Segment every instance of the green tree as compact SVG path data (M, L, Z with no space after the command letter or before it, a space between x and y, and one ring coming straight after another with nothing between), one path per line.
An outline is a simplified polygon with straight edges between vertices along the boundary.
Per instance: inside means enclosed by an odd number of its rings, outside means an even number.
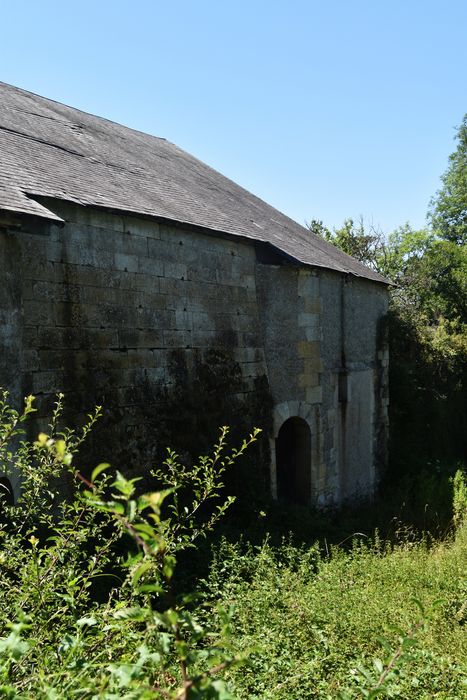
M308 226L310 231L339 248L344 252L350 255L371 268L380 271L380 266L381 262L384 258L384 249L385 243L383 234L372 225L366 226L362 216L357 223L351 218L346 219L340 228L335 228L332 230L326 227L321 220L313 219Z
M396 284L391 290L390 317L390 412L392 469L406 470L440 460L446 463L464 458L467 451L467 418L465 412L465 389L467 385L467 114L457 133L458 147L451 156L448 169L442 178L443 186L431 201L429 215L429 227L415 231L407 224L400 227L385 238L371 227L365 227L362 219L356 226L350 218L338 229L330 230L320 221L311 221L310 230L379 272Z
M418 323L433 327L447 319L451 322L465 324L467 320L467 247L442 239L432 229L413 230L406 224L389 235L384 251L378 262L379 270L397 284L392 294L393 305L397 306L401 314L409 314L418 316Z
M467 113L456 133L457 149L450 155L448 168L441 178L443 185L431 201L429 216L432 228L444 239L458 244L467 245Z

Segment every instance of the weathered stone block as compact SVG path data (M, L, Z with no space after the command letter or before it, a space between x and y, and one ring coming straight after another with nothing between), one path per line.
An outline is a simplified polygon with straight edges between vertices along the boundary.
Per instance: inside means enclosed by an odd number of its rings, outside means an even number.
M139 236L145 238L160 239L161 237L160 226L156 221L146 220L134 217L122 217L123 221L123 226L125 233L129 234L132 236Z
M298 353L299 357L316 361L320 361L321 357L321 352L320 343L317 341L299 341L298 346Z
M170 263L164 262L164 276L168 278L183 279L183 280L187 279L187 266L182 263Z
M114 264L116 269L131 272L136 272L140 271L139 262L139 256L120 253L116 253L114 256Z
M319 385L320 379L320 375L316 372L312 372L307 374L300 374L298 377L298 386L302 388L314 387Z
M146 237L135 236L126 231L122 234L117 234L113 240L115 247L115 252L130 255L135 255L142 258L148 256L148 242Z
M119 343L119 347L124 348L161 348L164 346L163 335L163 330L153 329L140 330L132 328L133 329L122 329L118 331Z
M306 399L310 404L321 403L323 399L323 395L322 386L313 386L306 389Z
M159 278L159 285L161 294L166 294L170 296L177 296L179 297L188 295L188 283L185 278L185 280L170 278Z
M153 277L160 277L164 276L164 265L163 261L154 257L141 257L138 261L138 272L144 273Z
M298 275L298 295L304 297L319 297L319 277L312 275L312 273L307 271L300 271Z
M32 348L27 348L23 350L22 357L22 363L25 371L38 371L40 368L40 361L39 354L37 350Z
M32 394L55 394L63 390L65 386L65 375L61 372L53 370L55 371L46 371L34 372L32 375Z
M54 325L54 304L49 301L34 301L25 301L23 305L23 313L25 321L30 325L47 326Z
M190 311L184 310L175 310L175 321L177 329L182 330L193 330L194 325L193 318L194 314Z
M204 330L199 330L195 326L191 335L191 343L192 347L198 347L202 348L209 347L214 347L216 344L216 340L218 340L218 335L216 331L212 330L208 331Z
M305 297L303 301L303 308L306 313L316 314L320 314L322 311L322 302L320 297Z
M190 331L178 330L169 330L164 332L164 344L166 348L184 348L192 346L192 334Z

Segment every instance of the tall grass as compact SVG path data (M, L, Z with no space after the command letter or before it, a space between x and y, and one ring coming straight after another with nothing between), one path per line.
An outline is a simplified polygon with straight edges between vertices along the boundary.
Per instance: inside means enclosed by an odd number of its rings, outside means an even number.
M230 671L229 684L239 698L286 699L353 697L370 693L392 660L384 685L383 697L460 699L467 697L467 603L467 528L464 524L450 540L429 546L426 541L402 543L396 546L389 546L375 537L370 540L356 539L349 552L334 546L326 556L319 547L298 548L286 542L276 548L266 543L260 547L244 546L223 541L216 551L210 575L206 583L206 594L211 600L234 605L234 652L252 651L248 667Z

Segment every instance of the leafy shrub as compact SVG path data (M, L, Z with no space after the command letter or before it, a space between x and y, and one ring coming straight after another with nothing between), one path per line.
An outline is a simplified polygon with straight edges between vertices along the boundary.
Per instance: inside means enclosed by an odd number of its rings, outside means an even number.
M35 408L30 397L21 416L10 408L5 393L0 403L0 470L7 473L15 468L22 476L22 493L16 507L2 503L0 521L0 696L11 699L153 699L240 698L275 699L384 697L461 699L467 678L463 661L467 653L464 625L467 621L465 562L467 558L467 528L465 524L465 482L460 475L455 478L454 512L457 530L450 541L433 545L408 539L393 547L379 538L355 538L351 548L293 545L291 538L274 547L268 540L257 546L223 540L214 552L209 575L198 586L197 594L175 594L174 578L177 557L188 550L198 555L200 538L210 531L228 508L232 499L221 496L225 473L255 439L257 430L236 450L226 451L226 427L211 453L186 468L173 451L153 474L158 490L138 493L138 479L128 479L102 463L87 477L73 468L73 457L101 413L97 408L81 431L59 428L62 406L60 397L48 430L34 442L20 442L25 421Z
M460 527L467 517L467 482L465 472L458 468L453 478L453 518L455 526Z
M320 547L293 548L287 540L281 547L272 547L267 543L257 547L224 541L219 545L206 586L206 596L234 605L232 647L237 654L253 648L248 666L227 671L229 685L238 697L277 700L378 697L459 699L464 697L467 679L466 598L465 563L467 559L467 528L461 527L453 540L429 547L426 542L409 541L393 546L374 538L356 538L350 551L335 546L327 552Z
M175 598L171 586L177 554L208 532L231 504L232 498L220 499L225 472L256 439L257 430L239 448L226 452L227 428L223 428L213 451L186 470L172 451L156 475L166 486L158 491L137 494L137 479L128 479L118 473L111 479L108 465L100 464L88 479L73 469L73 457L101 413L98 407L80 432L59 428L63 400L60 396L47 433L40 434L36 442L18 442L25 419L34 411L32 396L28 398L21 416L8 405L6 392L0 402L0 461L2 472L18 471L22 478L22 491L16 507L3 504L0 531L0 696L8 698L169 698L230 698L220 675L242 657L229 653L229 609L218 609L210 629L201 626L190 596ZM92 586L101 576L111 580L104 602L98 602L92 595ZM178 496L184 490L183 504Z

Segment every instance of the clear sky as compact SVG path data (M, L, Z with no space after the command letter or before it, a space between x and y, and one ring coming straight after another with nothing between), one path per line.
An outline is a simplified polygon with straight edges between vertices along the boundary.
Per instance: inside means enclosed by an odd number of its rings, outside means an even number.
M0 0L0 80L144 131L169 139L302 223L316 217L329 226L339 226L345 218L363 216L386 232L407 221L415 227L423 226L429 200L440 185L439 179L455 146L453 138L467 108L467 0L287 0L93 0Z

